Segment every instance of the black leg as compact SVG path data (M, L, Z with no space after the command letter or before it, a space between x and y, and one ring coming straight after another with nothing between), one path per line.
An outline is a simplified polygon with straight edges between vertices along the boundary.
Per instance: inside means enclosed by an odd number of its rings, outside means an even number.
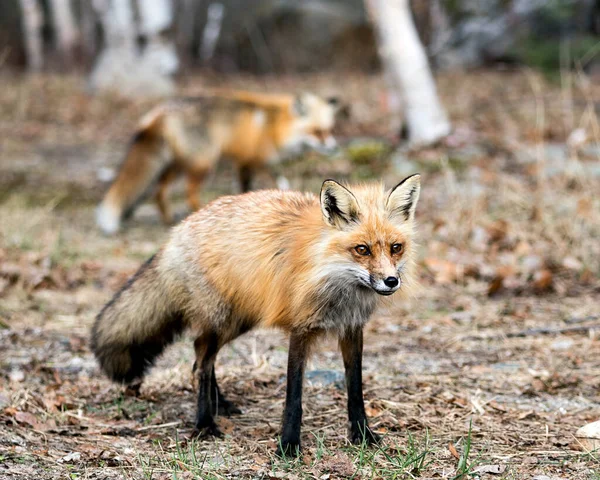
M286 399L280 443L277 450L277 455L282 456L295 456L299 454L300 450L300 435L302 416L302 391L304 370L310 344L310 339L306 334L292 333L291 335L288 359L287 382Z
M214 364L212 369L210 393L211 395L211 400L212 414L215 415L229 416L243 413L238 407L224 397L218 386L216 378Z
M242 194L250 191L253 172L252 167L246 165L239 167L239 177Z
M347 333L339 339L341 349L344 363L348 397L348 414L349 420L350 440L355 444L360 444L364 441L368 444L376 443L380 440L379 436L370 430L364 407L362 380L362 368L363 334L362 329L358 328Z
M195 372L198 383L198 389L197 412L194 432L192 436L197 436L201 437L209 435L218 436L222 435L215 422L212 414L211 387L214 363L219 347L219 340L216 334L204 335L196 339L195 343L196 357Z

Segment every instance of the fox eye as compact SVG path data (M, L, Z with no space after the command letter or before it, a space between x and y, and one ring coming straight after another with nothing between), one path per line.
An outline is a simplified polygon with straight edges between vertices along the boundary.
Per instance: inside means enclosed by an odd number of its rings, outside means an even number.
M399 254L403 249L403 244L399 243L394 243L396 244L392 244L391 249L391 253L394 254Z
M370 251L369 248L365 245L359 245L355 247L355 251L360 255L365 256L370 255Z

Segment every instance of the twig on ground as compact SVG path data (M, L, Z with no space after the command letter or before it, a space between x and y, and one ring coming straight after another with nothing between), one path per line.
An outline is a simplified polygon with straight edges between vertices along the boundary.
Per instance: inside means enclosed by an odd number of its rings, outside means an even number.
M490 336L482 335L471 335L463 337L461 340L488 340L506 338L521 338L530 336L545 335L553 335L565 333L582 332L586 332L592 330L600 329L600 324L596 323L589 325L580 325L558 328L547 328L549 327L527 329L515 332L509 332L505 334L489 335Z

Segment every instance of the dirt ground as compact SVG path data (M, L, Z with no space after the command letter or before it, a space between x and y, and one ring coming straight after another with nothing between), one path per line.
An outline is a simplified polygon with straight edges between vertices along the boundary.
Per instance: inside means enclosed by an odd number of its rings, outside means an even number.
M243 411L243 415L217 420L226 437L215 441L189 442L196 398L191 385L192 347L186 337L170 348L146 380L138 397L102 377L88 348L89 329L100 308L148 256L155 252L168 234L151 203L142 206L120 235L102 237L94 225L93 210L106 188L105 177L119 165L132 127L151 103L88 96L82 78L1 76L0 98L0 479L198 478L314 479L364 478L600 479L600 454L584 452L574 434L579 427L600 419L600 123L600 84L575 73L551 82L529 71L484 71L439 76L439 90L456 129L441 146L413 152L395 147L380 76L352 77L336 90L340 78L324 76L262 78L206 76L181 83L187 94L218 83L242 88L340 93L352 106L352 116L338 128L344 152L328 160L313 154L278 167L276 173L286 175L294 188L317 191L324 177L355 181L381 177L390 187L409 173L422 172L423 189L418 210L420 287L414 297L377 313L366 329L364 369L366 406L374 428L385 437L381 448L354 447L346 441L345 398L341 360L334 341L325 341L309 363L304 412L302 460L279 460L273 455L285 396L286 338L279 332L255 330L223 349L216 366L223 390ZM237 190L230 165L222 164L201 195L205 201ZM174 192L179 212L186 214L181 191ZM270 175L261 175L258 186L273 186Z

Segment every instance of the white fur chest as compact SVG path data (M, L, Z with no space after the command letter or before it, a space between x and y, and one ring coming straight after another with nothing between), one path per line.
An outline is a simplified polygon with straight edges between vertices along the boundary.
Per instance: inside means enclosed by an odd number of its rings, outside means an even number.
M342 333L348 330L364 326L372 315L378 303L378 297L376 293L369 289L361 286L353 285L349 285L344 288L336 288L332 285L330 289L326 289L323 296L320 300L321 307L318 311L312 323L317 328Z

